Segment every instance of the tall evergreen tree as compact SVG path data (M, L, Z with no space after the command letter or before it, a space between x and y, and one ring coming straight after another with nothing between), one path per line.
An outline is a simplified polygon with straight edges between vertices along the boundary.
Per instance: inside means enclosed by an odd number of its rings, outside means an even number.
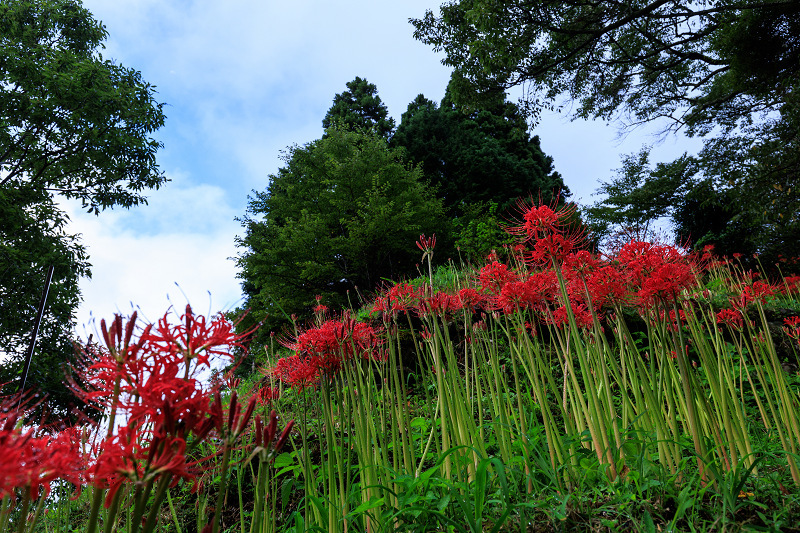
M323 128L327 129L335 126L341 128L364 132L372 131L385 138L389 137L395 126L394 119L388 115L388 110L377 94L377 87L364 79L357 77L346 84L347 90L334 96L333 105L328 111L322 122Z
M543 154L538 136L530 136L527 123L515 104L507 101L504 94L497 95L490 101L484 101L481 107L467 110L455 104L449 87L440 105L420 95L409 105L392 139L392 145L404 148L411 160L422 164L424 175L437 190L438 194L454 215L463 214L469 205L495 203L499 205L501 213L510 210L518 198L531 196L549 203L555 194L565 198L570 194L560 175L554 171L552 158Z

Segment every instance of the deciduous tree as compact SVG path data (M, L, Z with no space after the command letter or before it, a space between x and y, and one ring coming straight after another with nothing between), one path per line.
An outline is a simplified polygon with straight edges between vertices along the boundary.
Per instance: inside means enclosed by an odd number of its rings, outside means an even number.
M143 80L139 72L102 57L101 52L107 32L77 0L0 0L0 212L0 351L12 359L4 361L0 381L13 382L3 391L8 394L18 382L23 347L33 327L31 318L40 299L44 272L50 264L56 266L44 327L32 367L33 379L27 382L37 384L53 397L64 400L53 405L63 410L68 409L60 364L72 359L73 313L79 302L78 278L90 274L86 254L77 237L68 233L67 218L57 204L56 197L78 199L86 210L96 213L114 206L131 207L145 202L144 191L161 186L166 180L154 159L160 144L152 135L165 123L161 104L155 101L155 88Z
M272 176L266 190L254 192L242 221L246 234L237 242L242 249L238 264L251 320L267 319L262 334L286 323L289 315L294 314L299 318L308 317L317 297L327 306L339 309L358 304L360 295L366 294L387 280L415 274L420 252L414 244L421 233L447 235L446 220L441 202L422 181L421 170L405 162L398 151L389 147L381 135L333 128L321 139L303 146L293 146L285 155L285 166Z

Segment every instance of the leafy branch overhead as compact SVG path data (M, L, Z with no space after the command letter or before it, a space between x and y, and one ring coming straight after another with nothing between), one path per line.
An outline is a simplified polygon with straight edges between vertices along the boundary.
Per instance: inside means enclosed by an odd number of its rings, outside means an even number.
M49 1L3 1L0 5L0 72L3 88L0 94L0 158L3 174L0 183L1 188L37 188L80 200L84 206L94 212L117 205L128 207L143 203L143 190L158 187L166 181L156 163L155 154L162 144L150 136L164 124L163 104L155 102L155 88L143 80L139 72L103 58L100 52L108 32L80 3L72 0Z
M752 250L722 250L760 252L772 255L800 255L797 184L800 165L800 105L797 94L800 83L800 4L793 1L714 0L692 4L675 0L598 2L587 0L494 2L486 0L462 0L443 4L438 14L428 11L423 18L412 20L416 38L445 54L444 63L455 67L455 98L468 106L515 86L523 89L522 108L535 118L543 108L562 109L565 103L576 103L573 117L615 120L625 128L656 122L666 133L679 131L705 140L701 152L653 169L651 177L634 184L626 164L610 187L633 193L600 203L614 224L612 212L618 208L639 211L644 219L654 215L647 203L658 194L656 184L672 181L678 201L672 212L678 235L690 234L694 242L719 240L709 225L691 223L699 215L675 216L682 211L720 207L739 222L745 234L728 234L722 241L735 242L748 234L757 233ZM684 202L691 191L698 201Z

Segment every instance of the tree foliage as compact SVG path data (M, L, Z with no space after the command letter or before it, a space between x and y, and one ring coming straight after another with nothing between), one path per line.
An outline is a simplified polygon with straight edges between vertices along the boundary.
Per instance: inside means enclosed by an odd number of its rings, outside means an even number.
M488 0L460 0L442 5L439 15L430 12L414 22L417 38L445 53L444 63L455 67L457 100L477 105L482 97L519 85L524 88L523 107L533 115L544 106L557 107L563 98L576 102L575 116L622 120L625 127L656 121L666 125L665 132L678 131L704 138L704 149L691 159L696 172L688 175L680 161L655 170L680 172L670 179L683 180L677 190L694 191L695 203L686 203L682 209L710 209L716 202L749 232L757 234L757 251L774 255L785 252L800 256L796 236L800 222L797 189L800 160L800 102L800 5L795 1L712 0L689 3L673 0L597 2L586 0L492 2ZM645 212L648 206L637 204L636 194L602 206L625 206ZM624 172L619 178L622 188L631 184ZM711 235L694 235L698 241Z
M160 143L151 136L165 123L161 104L156 102L154 87L143 81L139 72L103 58L100 52L107 32L77 0L0 0L0 212L0 351L13 356L3 364L1 381L17 383L21 363L20 354L33 326L32 317L39 302L45 271L50 264L56 267L43 327L28 383L36 383L56 400L53 406L64 411L69 407L60 364L72 360L73 313L79 302L78 278L90 275L87 256L77 237L66 232L67 217L57 205L56 196L79 200L84 208L95 213L113 206L131 207L145 202L144 192L166 182L154 159Z
M395 126L394 119L388 115L388 109L377 94L377 87L364 79L357 77L346 84L347 90L334 96L332 107L328 111L322 122L323 128L327 129L335 126L341 128L364 132L372 131L385 138L389 137Z
M494 202L499 205L499 211L504 214L520 197L541 196L544 202L549 202L554 195L568 196L569 192L560 175L554 171L552 158L543 154L538 136L530 136L526 121L515 104L507 102L503 94L491 101L485 100L480 108L465 110L455 104L448 89L440 105L420 95L409 105L392 140L393 145L403 147L412 160L421 164L426 179L437 188L437 193L455 216L463 215L470 204Z
M414 244L421 233L446 232L442 203L422 181L421 171L405 162L398 151L389 147L381 135L334 128L328 130L323 138L303 146L293 146L285 155L285 166L272 176L266 191L255 192L250 199L246 216L242 220L246 235L237 242L243 250L237 261L252 320L267 319L264 332L286 323L287 316L308 317L317 295L323 304L332 308L344 308L358 303L359 295L373 290L386 280L415 274L415 264L419 262L419 252Z
M71 405L78 404L64 385L65 365L73 360L73 313L80 301L78 278L89 275L89 266L85 250L76 236L67 233L67 217L54 204L47 193L30 189L7 190L0 189L0 307L0 355L3 359L0 369L0 383L4 384L3 393L7 394L18 389L40 297L44 289L47 267L54 266L53 280L50 286L46 310L41 323L34 356L26 382L28 387L48 393L48 407L59 417L69 416Z

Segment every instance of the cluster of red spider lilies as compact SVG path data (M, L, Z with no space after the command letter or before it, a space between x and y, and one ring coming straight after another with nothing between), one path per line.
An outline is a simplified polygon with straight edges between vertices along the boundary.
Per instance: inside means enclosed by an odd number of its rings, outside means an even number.
M279 435L277 414L273 409L264 424L260 413L252 417L260 401L275 397L271 394L254 394L247 405L239 404L235 390L223 401L223 380L199 379L220 358L223 364L232 362L232 349L240 347L244 335L234 333L235 325L220 315L211 320L195 315L188 305L178 324L171 324L167 315L137 332L135 312L125 325L118 314L109 326L101 320L103 345L90 344L82 348L80 366L74 370L73 388L86 403L84 413L99 410L104 424L78 424L55 431L51 425L34 426L22 422L27 408L34 407L20 398L5 398L0 415L0 466L0 529L4 530L15 515L18 521L28 521L30 512L38 516L54 482L68 482L78 490L88 487L94 492L88 531L96 531L101 501L106 509L105 522L114 521L122 498L131 498L136 529L152 530L166 490L182 481L195 481L210 466L226 470L230 449L237 446L243 433L258 433L250 440L261 461L268 463L286 442L294 422L290 421ZM208 521L208 532L219 528L219 508ZM200 446L213 437L215 451L208 456Z

